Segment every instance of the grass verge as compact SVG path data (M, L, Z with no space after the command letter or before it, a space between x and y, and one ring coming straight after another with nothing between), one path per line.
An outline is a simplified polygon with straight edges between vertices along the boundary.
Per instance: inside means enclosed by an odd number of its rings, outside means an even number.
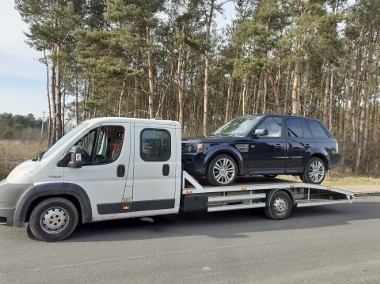
M47 148L47 145L42 144L38 141L31 141L9 140L0 140L0 180L4 179L9 174L12 169L23 161L31 159Z

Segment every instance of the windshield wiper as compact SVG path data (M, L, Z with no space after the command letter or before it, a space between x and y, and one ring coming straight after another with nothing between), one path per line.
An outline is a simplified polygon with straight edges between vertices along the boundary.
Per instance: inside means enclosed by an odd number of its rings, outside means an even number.
M40 161L45 153L47 151L44 151L42 152L36 157L31 160L33 161Z
M220 134L215 134L214 132L214 136L221 136L222 137L233 136L233 134L228 134L230 133L226 134L228 133Z

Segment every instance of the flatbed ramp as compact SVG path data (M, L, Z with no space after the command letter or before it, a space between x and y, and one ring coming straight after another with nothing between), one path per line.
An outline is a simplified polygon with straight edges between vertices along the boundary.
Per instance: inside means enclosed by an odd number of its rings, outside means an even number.
M212 186L202 186L193 178L188 173L184 172L183 185L183 195L188 195L195 194L207 196L207 211L210 212L270 207L272 196L279 191L285 192L290 196L293 206L300 207L305 207L336 204L347 203L351 203L354 195L354 193L334 187L312 184L288 181L277 179L268 179L265 182L261 181L257 183L237 183L233 185L216 187Z

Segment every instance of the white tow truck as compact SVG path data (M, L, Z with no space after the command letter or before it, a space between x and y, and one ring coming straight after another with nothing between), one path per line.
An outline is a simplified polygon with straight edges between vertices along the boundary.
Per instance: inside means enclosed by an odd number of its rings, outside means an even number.
M27 223L27 228L35 238L45 241L57 241L65 239L71 235L79 222L86 223L115 219L143 217L178 213L182 211L205 211L209 212L256 208L260 207L264 208L267 216L272 219L286 219L290 214L293 207L301 207L352 202L353 194L340 189L326 186L269 179L269 182L251 183L236 183L230 186L213 187L203 186L186 172L182 170L181 157L181 128L179 123L174 121L124 118L97 118L83 122L65 135L47 151L34 159L18 165L0 185L0 225L23 227Z

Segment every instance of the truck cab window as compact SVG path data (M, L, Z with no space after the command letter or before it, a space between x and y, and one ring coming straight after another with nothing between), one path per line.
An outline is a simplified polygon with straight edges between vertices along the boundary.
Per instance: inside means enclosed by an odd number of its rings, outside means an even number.
M124 136L125 131L123 127L117 126L106 126L94 129L76 143L78 145L82 147L82 158L84 161L84 166L89 165L93 165L108 164L116 161L119 157L123 148Z
M145 129L141 132L140 149L140 154L141 158L145 161L166 161L170 159L171 153L171 142L170 144L171 138L169 132L165 130L157 129Z

